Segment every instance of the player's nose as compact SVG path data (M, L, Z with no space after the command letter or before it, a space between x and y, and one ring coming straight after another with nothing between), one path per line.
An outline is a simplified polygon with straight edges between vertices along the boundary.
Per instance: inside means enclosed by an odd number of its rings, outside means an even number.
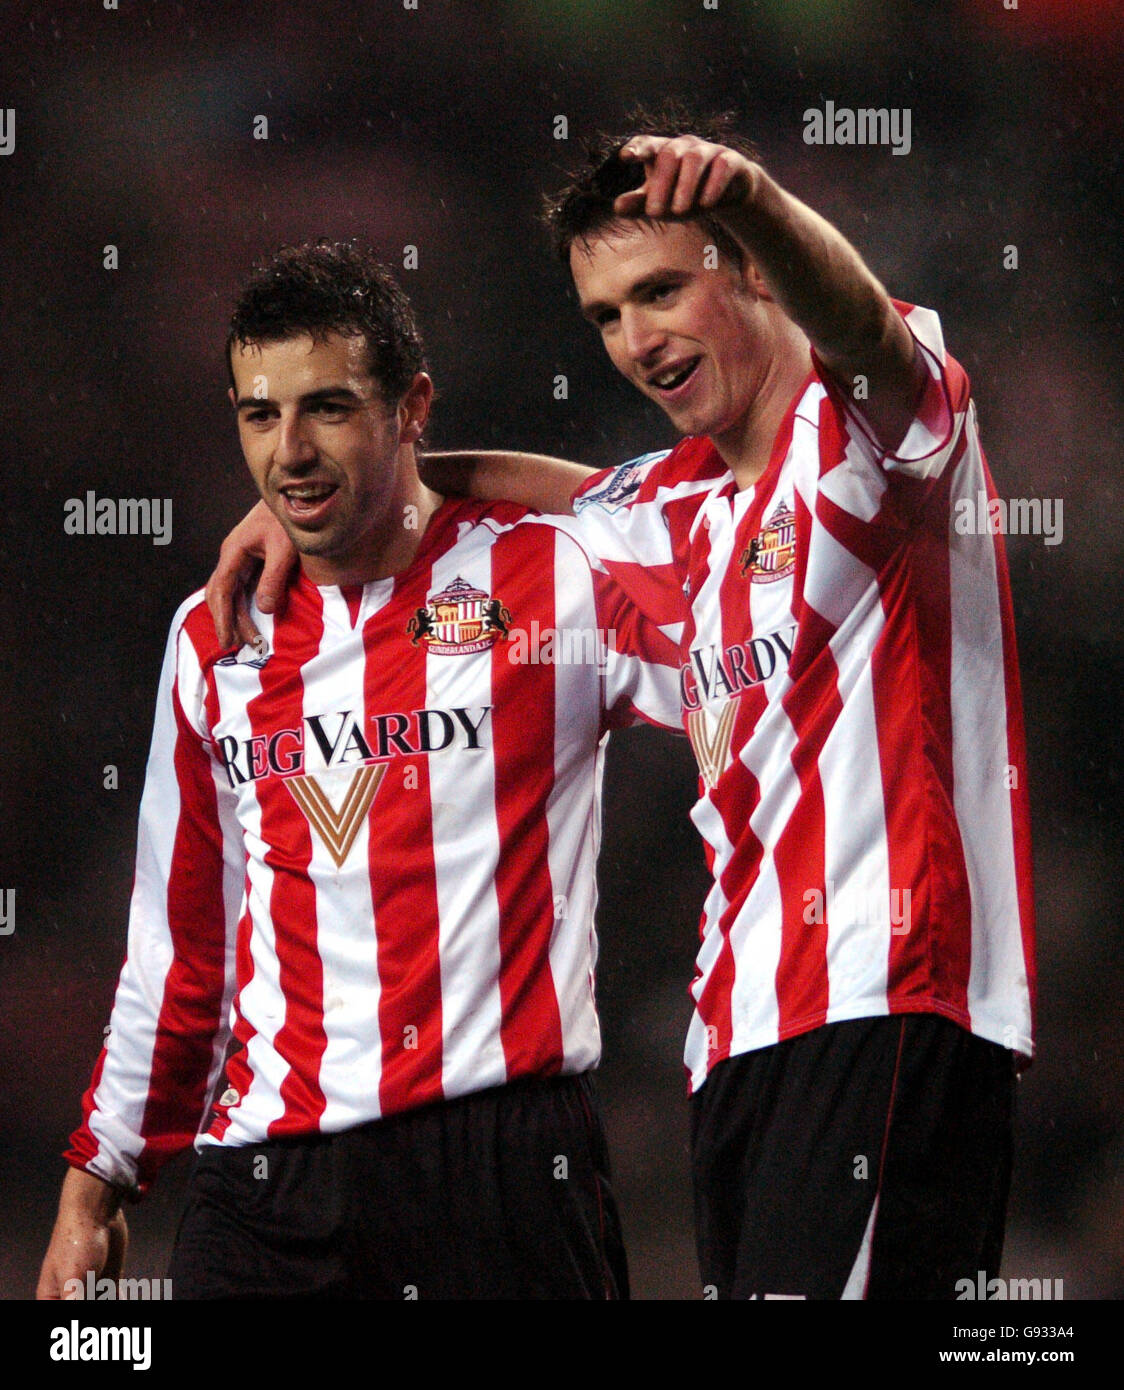
M621 326L624 345L630 360L636 365L643 366L652 361L666 340L666 334L648 313L633 306L624 306L621 315Z
M292 468L316 462L316 451L302 416L298 413L288 414L282 410L274 443L274 464L281 467Z

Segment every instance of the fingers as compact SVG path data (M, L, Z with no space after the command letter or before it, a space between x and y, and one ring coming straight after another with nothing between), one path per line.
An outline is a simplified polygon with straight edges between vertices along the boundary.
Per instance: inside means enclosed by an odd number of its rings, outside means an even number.
M687 135L674 138L647 136L633 137L620 151L621 159L645 162L646 178L643 188L621 195L614 203L615 214L622 216L645 216L657 219L681 217L747 198L750 187L750 163L743 156L728 148Z
M241 562L242 557L233 551L228 551L224 542L218 565L207 582L205 590L206 601L214 623L220 647L225 650L234 644L235 630L235 594L245 601L244 582L246 575Z
M234 595L234 626L237 636L238 647L249 645L261 654L264 649L264 642L251 616L247 587L240 585Z
M279 527L267 536L265 544L264 566L257 585L256 596L258 607L264 612L277 615L283 611L288 587L298 560L297 552L286 534Z
M262 640L251 617L247 596L259 557L264 557L264 565L256 594L258 605L263 612L280 613L284 606L286 587L298 556L283 529L264 502L260 500L227 537L221 546L219 561L206 586L206 599L222 649L248 644L260 650Z

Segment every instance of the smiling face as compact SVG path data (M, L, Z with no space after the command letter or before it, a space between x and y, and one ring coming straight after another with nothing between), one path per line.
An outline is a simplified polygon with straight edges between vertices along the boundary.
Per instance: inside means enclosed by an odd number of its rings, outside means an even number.
M712 436L717 442L741 430L768 373L772 338L771 312L776 311L750 269L741 270L723 256L708 269L707 236L696 222L668 223L637 221L599 233L587 244L576 241L570 251L571 269L584 316L597 326L614 366L666 412L683 434Z
M231 354L240 440L248 467L261 494L301 554L303 571L317 584L359 583L374 570L389 529L399 526L396 501L407 483L406 471L415 467L409 444L420 434L432 391L428 376L419 373L400 405L387 405L370 373L365 338L331 333L320 341L305 333L288 339L235 346Z

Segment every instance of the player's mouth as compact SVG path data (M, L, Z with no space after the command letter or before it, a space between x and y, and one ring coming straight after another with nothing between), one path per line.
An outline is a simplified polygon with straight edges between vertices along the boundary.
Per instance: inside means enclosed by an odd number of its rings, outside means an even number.
M661 402L673 404L686 394L693 382L698 366L702 359L701 355L663 366L647 378L647 384L654 391Z
M338 485L327 481L305 482L280 487L279 491L286 513L291 520L301 526L315 525L326 519L333 505Z

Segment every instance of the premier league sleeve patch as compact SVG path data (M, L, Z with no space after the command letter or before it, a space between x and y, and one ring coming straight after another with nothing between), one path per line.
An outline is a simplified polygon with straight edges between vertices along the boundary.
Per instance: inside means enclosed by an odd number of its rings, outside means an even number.
M618 510L631 502L652 466L666 457L671 450L664 450L645 454L616 468L586 490L576 495L573 500L575 514L595 505L609 512Z

